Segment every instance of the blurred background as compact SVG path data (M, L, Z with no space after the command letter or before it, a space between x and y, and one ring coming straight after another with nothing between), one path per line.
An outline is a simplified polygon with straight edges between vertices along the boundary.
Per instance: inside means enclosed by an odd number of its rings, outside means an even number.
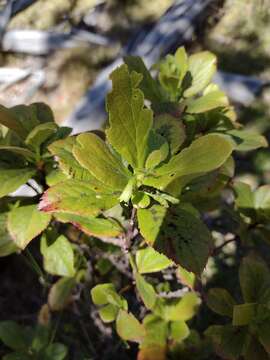
M109 89L108 75L121 61L122 56L126 54L141 55L149 67L163 56L184 44L190 52L207 49L217 54L219 71L215 80L228 94L236 107L240 120L249 126L267 135L270 125L269 117L270 83L270 0L132 0L0 0L0 39L1 43L0 66L0 103L7 106L38 101L46 102L52 107L57 122L73 127L74 133L100 128L106 119L104 108L104 98ZM252 165L256 172L262 174L264 182L269 180L270 162L267 149L258 151L248 161L241 164L244 172Z

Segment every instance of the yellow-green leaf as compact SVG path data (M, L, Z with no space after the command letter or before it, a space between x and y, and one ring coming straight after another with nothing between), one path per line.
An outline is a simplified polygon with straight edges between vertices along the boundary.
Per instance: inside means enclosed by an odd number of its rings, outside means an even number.
M0 197L2 197L18 189L21 185L25 184L28 180L32 178L35 173L35 170L31 169L0 169Z
M108 139L111 144L133 168L138 169L143 168L145 163L148 139L149 133L152 127L153 119L152 111L144 107L144 96L142 92L138 87L142 77L134 72L130 74L126 65L122 65L113 72L111 76L113 86L112 90L107 97L107 110L109 114L109 122L110 126L107 132Z
M14 242L20 249L24 249L32 239L39 235L42 231L46 229L51 219L51 215L42 212L38 210L37 205L27 205L29 206L14 207L8 214L8 229L11 236Z

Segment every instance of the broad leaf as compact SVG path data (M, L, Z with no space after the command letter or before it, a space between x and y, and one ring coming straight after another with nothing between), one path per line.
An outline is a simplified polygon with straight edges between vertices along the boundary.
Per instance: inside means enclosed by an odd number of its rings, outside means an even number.
M203 90L210 82L213 76L216 71L216 62L217 60L215 55L207 51L205 51L190 56L188 60L189 64L188 65L188 72L190 73L191 81L191 86L185 90L184 95L186 97L190 97L195 95Z
M93 133L86 133L77 136L75 145L73 148L73 154L82 167L88 170L91 175L101 183L115 191L122 191L127 183L130 175L127 169L123 165L121 161L113 154L103 140Z
M117 308L127 310L127 301L121 296L117 293L114 285L110 283L106 283L104 284L100 284L91 289L91 296L93 301L95 305L105 305L110 304L117 307Z
M20 249L24 249L32 239L39 235L42 231L46 229L51 219L51 215L42 212L38 210L36 205L28 205L14 208L9 212L8 217L8 229L11 236L14 242Z
M132 341L140 343L143 339L145 335L145 330L143 326L134 316L134 315L123 310L120 310L117 317L116 322L116 330L119 336L124 340L128 341Z
M113 237L119 236L123 232L123 228L120 226L118 222L113 219L100 218L90 217L85 217L77 215L66 213L55 213L54 215L58 221L66 223L67 222L71 223L82 231L91 236L96 236L100 238L108 236Z
M106 305L100 309L99 310L99 314L103 322L108 323L115 321L117 317L119 311L119 307L116 306L112 304L108 304Z
M172 261L170 261L167 257L162 254L159 253L152 248L151 247L147 247L147 248L139 250L136 253L136 263L138 270L139 273L141 274L154 272L158 272L172 265Z
M2 197L8 195L8 194L13 192L19 188L20 186L24 184L35 175L35 170L29 169L1 169L0 172L0 197Z
M210 309L215 312L221 315L232 317L233 316L234 306L236 303L234 299L232 297L228 292L227 290L219 288L213 288L208 292L207 297L207 304Z
M181 176L207 172L214 170L221 166L230 156L233 148L230 142L226 140L221 136L214 134L210 134L201 137L196 140L187 148L186 148L176 155L166 164L162 166L156 171L157 175L168 175Z
M239 276L241 288L244 300L249 303L259 302L260 303L265 303L269 301L270 295L269 291L270 285L270 275L269 270L265 264L262 259L256 258L250 256L243 259L239 271Z
M5 126L11 130L13 130L16 134L22 138L25 136L26 136L27 133L21 124L18 120L13 112L9 109L1 105L0 106L0 124L4 125Z
M186 112L193 114L197 114L209 111L219 107L225 107L229 105L228 99L226 95L223 92L218 90L219 91L214 91L202 96L197 99L189 101L187 105Z
M146 335L143 341L140 345L141 348L146 349L152 348L157 346L158 347L162 348L166 346L167 339L168 335L168 325L164 320L157 316L151 313L151 314L146 315L143 320L143 324L146 331Z
M13 350L23 350L27 349L28 345L29 345L27 337L23 328L15 322L13 321L3 321L1 322L0 323L0 340L7 346Z
M14 146L0 145L0 151L3 150L14 153L15 154L23 156L26 159L33 162L34 158L35 160L35 155L33 152L26 148L17 146Z
M111 75L113 86L112 90L107 97L107 110L109 114L109 120L110 126L107 132L108 139L111 144L134 169L140 169L144 167L146 156L147 145L149 133L152 127L153 119L152 111L144 107L144 97L142 92L138 87L142 77L135 73L129 73L126 65L123 65L114 71Z
M233 320L232 322L233 326L244 326L249 325L251 321L255 318L257 304L255 303L244 303L246 304L234 305L233 310Z
M118 203L118 199L112 195L100 194L93 190L93 185L88 182L72 179L59 183L52 187L43 194L42 199L39 205L39 209L46 212L65 212L82 216L95 216L107 209L111 208Z
M212 248L212 239L211 234L206 226L196 216L180 207L174 207L167 210L160 206L155 205L148 209L139 209L138 214L139 227L142 234L146 241L150 243L157 251L164 254L169 258L189 271L199 274L203 271Z
M46 236L42 236L41 251L44 258L44 269L49 273L54 275L72 277L75 275L74 260L74 252L71 244L65 236L61 235L51 244L48 244L47 241Z

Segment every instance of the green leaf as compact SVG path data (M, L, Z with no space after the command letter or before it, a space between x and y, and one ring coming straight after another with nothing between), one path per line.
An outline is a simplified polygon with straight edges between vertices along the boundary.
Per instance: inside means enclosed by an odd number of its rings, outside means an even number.
M265 350L269 355L270 353L270 327L269 320L267 320L262 323L264 324L260 324L258 335L258 338L260 342L263 346Z
M186 269L200 275L205 266L213 245L211 234L206 226L201 221L198 217L178 206L172 207L167 210L155 204L151 209L139 209L138 214L139 227L142 235L155 249Z
M218 353L220 353L223 358L234 359L238 359L244 351L248 335L248 329L245 327L235 327L231 325L219 326L221 325L216 325L208 328L206 332L206 335L211 338L216 345L218 349Z
M89 172L81 166L74 156L72 152L74 146L76 142L76 137L71 136L62 140L58 140L49 145L48 149L53 155L57 156L58 163L61 170L68 176L75 179L80 180L93 180L93 178Z
M264 348L256 338L252 336L250 336L246 344L243 354L245 360L252 360L256 359L265 360L269 360L269 357L267 353L264 349Z
M26 136L27 133L21 124L18 120L13 112L9 109L1 105L0 106L0 124L4 125L5 126L11 130L13 130L16 134L22 138L25 136Z
M35 155L33 152L26 148L22 147L14 146L0 145L0 151L3 150L11 152L22 156L27 159L27 160L32 161L35 159Z
M265 137L257 133L251 131L239 130L231 130L226 132L226 134L230 135L235 145L235 150L240 151L248 151L257 149L263 147L267 147L268 145L267 141Z
M214 289L210 289L207 295L207 304L210 309L215 312L221 315L232 317L233 316L234 306L236 303L234 299L232 297L228 292L227 290L219 288L212 288Z
M145 280L141 275L137 273L135 276L136 286L142 300L147 308L151 310L155 307L157 299L157 296L155 291L152 285Z
M148 244L152 246L159 235L162 225L167 209L163 207L158 205L155 205L148 209L138 209L137 212L138 223L140 231L142 235Z
M248 210L248 211L252 210L255 206L254 201L254 196L250 186L247 184L241 182L238 182L234 183L234 189L236 193L236 201L235 201L238 208L243 209L246 211Z
M157 346L164 347L166 346L166 344L168 333L168 325L164 320L157 316L153 314L149 314L144 317L143 321L143 325L146 331L146 335L143 341L140 345L140 349L141 348L145 349L155 347Z
M81 181L73 179L70 179L55 185L46 191L43 195L40 203L39 204L39 209L46 212L60 212L69 213L82 216L95 216L107 209L111 208L118 203L117 197L110 195L95 192L91 183L85 181Z
M188 65L188 71L191 77L191 86L185 90L184 95L186 97L190 97L195 95L203 90L210 82L213 76L216 71L216 64L217 60L215 55L208 51L204 51L190 56L188 60L189 64Z
M190 292L186 294L181 298L175 299L165 299L163 298L159 300L155 307L154 312L160 316L167 321L185 321L189 320L196 314L198 307L200 303L200 300L194 292Z
M218 90L214 91L202 96L197 99L188 101L186 111L187 113L196 114L203 113L214 109L220 107L225 107L229 105L229 102L227 97L222 91Z
M119 224L118 222L113 219L109 219L90 217L85 217L77 215L66 213L56 213L54 214L58 221L66 223L68 222L71 223L85 233L91 236L96 236L100 238L108 236L113 237L119 236L123 232L123 228Z
M181 342L189 336L190 332L190 331L188 327L184 321L173 321L170 325L170 334L171 338L177 342Z
M53 113L51 109L47 104L40 102L36 102L31 104L30 103L29 107L32 111L35 117L39 123L55 122L54 121L54 117Z
M20 249L24 249L32 239L39 235L42 231L46 229L51 219L51 215L42 212L38 210L36 205L30 205L13 208L8 214L8 222L7 226L10 234L12 238L15 243Z
M167 157L169 153L169 148L168 143L164 143L160 148L161 149L155 150L148 155L145 166L146 169L150 169L154 168L167 158Z
M270 217L270 185L265 185L260 187L255 191L254 196L254 206L257 211L262 215L267 215L265 216Z
M109 120L110 126L107 132L108 139L111 144L122 157L135 169L140 169L144 167L149 133L152 127L153 119L152 111L144 107L144 97L142 92L138 87L141 80L142 76L138 77L137 73L129 73L126 65L123 65L114 71L111 75L113 86L112 90L107 97L107 110L109 114Z
M24 184L35 175L35 170L31 169L1 169L0 172L0 197L2 197L8 195L8 194L13 192L19 188L20 186Z
M64 360L66 357L68 353L68 350L66 346L62 344L58 343L53 343L46 347L45 351L42 352L42 360Z
M230 142L219 135L213 134L209 134L199 138L192 142L190 146L171 158L171 160L166 164L160 167L156 171L157 175L173 175L174 177L188 175L213 171L222 165L230 156L233 148Z
M145 330L143 326L134 316L134 315L123 310L120 310L117 317L116 322L116 330L119 336L124 340L128 341L132 341L140 343L143 339L145 335Z
M22 327L15 322L13 321L3 321L1 322L0 323L0 339L5 345L13 350L26 350L29 344L23 327Z
M99 314L103 322L108 323L115 321L115 320L117 317L119 311L119 307L116 306L112 304L107 304L99 310Z
M94 304L97 305L105 305L110 304L117 307L118 308L122 309L127 310L127 303L125 299L117 293L114 285L110 283L106 283L104 284L100 284L91 289L91 296Z
M234 305L233 310L233 323L232 321L233 326L244 326L250 324L250 322L254 319L256 312L257 304L255 303L244 303L246 304Z
M143 61L140 57L136 56L125 56L124 61L128 66L130 72L135 71L135 72L143 75L142 81L140 82L139 87L143 93L146 99L150 100L154 106L154 107L159 105L158 104L162 102L163 97L157 82L153 79L150 73L146 67Z
M74 254L73 247L65 236L61 235L51 244L48 244L47 241L46 236L43 236L41 242L41 250L44 260L44 269L49 273L54 275L72 277L75 275L74 260Z
M166 139L169 144L171 154L176 154L179 149L184 142L186 138L186 135L185 128L182 122L178 119L169 114L164 114L160 115L155 118L154 127L157 133L159 134Z
M51 136L56 132L57 128L58 128L56 124L51 122L46 122L48 123L44 123L37 126L30 132L25 140L25 142L28 146L37 151L44 142Z
M177 275L180 279L182 283L188 286L189 288L193 290L195 286L196 280L196 275L192 272L187 271L187 270L180 266L178 266L177 271Z
M172 261L162 254L159 253L152 248L151 247L147 247L147 248L139 250L136 253L136 263L138 270L139 273L141 274L154 272L158 272L172 265Z
M15 352L13 353L8 354L4 356L3 356L2 360L32 360L32 357L29 355L24 354L20 352L16 353Z
M48 299L48 303L52 311L59 311L65 308L68 304L71 298L72 292L76 285L76 282L74 278L68 277L64 277L60 279L51 287L51 288L49 292Z
M258 302L261 303L267 302L269 299L270 275L269 270L263 260L255 257L250 256L243 259L239 271L239 278L242 292L245 302L250 303Z
M93 133L85 133L77 136L76 140L76 144L73 148L73 154L82 167L88 170L91 175L105 186L112 189L114 191L122 191L126 185L130 176L130 174L119 159L113 154L103 140Z
M13 241L8 231L7 227L8 213L0 213L0 257L8 256L9 255L19 250L18 248Z

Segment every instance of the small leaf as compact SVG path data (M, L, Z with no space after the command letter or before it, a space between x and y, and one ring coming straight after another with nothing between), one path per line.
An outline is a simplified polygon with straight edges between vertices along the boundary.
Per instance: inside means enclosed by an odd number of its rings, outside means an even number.
M139 87L143 93L145 97L153 103L154 107L161 103L163 97L157 82L153 79L150 73L146 67L143 61L140 57L136 56L125 56L124 58L124 62L128 65L129 71L135 71L135 72L143 75L143 78L139 84Z
M234 306L236 303L234 299L232 297L228 292L227 290L219 288L213 288L208 292L207 299L207 304L210 309L215 312L221 315L232 317L233 316Z
M161 348L166 347L167 340L168 334L168 323L159 317L152 313L147 315L146 315L143 320L143 324L146 331L146 335L143 340L143 341L140 345L140 347L144 349L148 349L154 347L159 347Z
M113 86L112 90L107 97L107 110L109 114L109 120L110 126L107 132L108 139L110 143L123 158L135 169L140 169L144 167L149 133L152 127L153 117L152 111L144 107L144 96L142 92L138 87L142 77L138 80L138 76L136 83L134 80L134 74L139 75L136 73L129 73L126 65L122 65L113 72L111 76Z
M8 217L8 229L11 236L16 245L21 249L23 249L27 246L29 242L41 233L48 225L51 219L51 215L49 214L43 213L38 210L36 205L28 205L14 208L9 212Z
M19 137L23 138L27 134L25 130L21 124L18 120L13 112L9 109L1 105L0 106L0 123L11 130L13 130Z
M230 104L227 97L223 92L218 90L219 91L214 91L202 96L203 97L196 98L198 99L188 101L186 111L187 113L196 114L203 113L214 109L220 107L226 107Z
M13 241L9 233L8 232L7 225L8 213L0 213L0 257L8 256L9 255L19 250L18 248Z
M75 275L74 260L74 252L72 246L68 240L65 236L61 235L51 244L49 246L47 242L46 236L43 236L42 239L41 251L44 258L44 269L49 273L54 275L72 277Z
M185 129L183 123L178 119L169 114L163 114L161 115L160 115L155 118L154 127L158 134L159 134L166 139L169 144L170 148L171 154L176 154L180 147L184 142L186 138L186 136Z
M180 266L178 266L177 271L177 275L180 279L182 283L188 286L189 288L193 290L195 286L196 280L196 275L192 272L187 271L187 270Z
M166 159L169 153L169 148L168 143L164 143L158 150L153 150L155 151L151 152L147 158L145 166L146 169L150 169L154 168L160 164L160 163Z
M7 346L13 350L26 350L29 345L29 343L27 337L23 328L15 322L13 321L4 321L0 322L0 340Z
M103 322L108 323L115 321L116 318L119 311L119 307L116 306L111 304L107 304L107 305L103 307L99 310L99 314Z
M138 354L137 360L167 360L167 351L165 346L163 347L156 346L153 346L149 347L141 348Z
M122 309L127 310L127 303L125 299L117 293L114 285L110 283L105 283L107 284L100 284L91 289L91 296L93 301L95 305L105 305L110 304Z
M139 250L136 253L136 263L138 270L139 273L141 274L154 272L158 272L172 265L172 261L162 254L159 253L152 248L151 247L147 247L147 248Z
M259 330L258 338L260 342L263 346L265 350L269 355L270 353L270 329L269 320L267 320L263 322L264 323L260 325Z
M216 71L216 64L217 60L215 55L208 51L204 51L190 56L188 60L189 63L188 70L191 76L191 86L185 90L184 95L186 97L190 97L195 95L203 90L210 82L213 76Z
M35 175L35 170L31 169L1 169L0 172L0 197L2 197L8 195L8 194L13 192L19 188L20 186L24 184Z
M181 342L189 336L190 332L190 331L188 327L184 321L173 321L170 326L170 335L172 339L179 343L180 342Z
M156 314L157 314L167 321L185 321L189 320L196 314L198 307L200 303L200 300L194 292L190 292L186 294L181 298L175 299L163 299L165 298L160 299L154 310Z
M145 335L145 330L143 326L134 316L134 315L123 310L120 310L117 317L116 322L116 330L119 336L124 340L128 341L132 341L140 343L143 339Z
M157 296L155 291L152 285L145 280L141 275L137 273L135 276L136 284L136 286L141 297L146 307L147 308L151 310L155 307L157 299Z
M263 260L255 257L250 256L243 259L239 271L239 276L241 288L244 300L249 303L259 302L260 303L266 303L269 299L270 275L269 270Z
M249 151L257 149L263 147L267 147L268 145L267 141L265 137L257 133L249 131L241 130L231 130L226 132L226 134L230 135L232 139L235 144L235 149L238 151Z
M44 142L51 136L55 133L57 129L57 125L54 123L50 122L46 122L37 126L30 132L25 140L25 143L33 149L37 151Z
M64 277L60 279L51 287L48 297L48 302L49 306L52 311L59 311L65 308L68 304L71 298L71 296L72 292L76 285L76 282L74 278L66 277Z
M232 321L233 326L244 326L250 324L250 323L255 317L257 304L255 303L244 303L246 304L234 305L233 310L233 323Z
M48 347L46 347L45 351L42 351L43 355L42 360L64 360L66 357L68 353L68 350L66 346L62 344L58 343L52 343L54 344L49 344Z
M26 148L22 147L14 146L0 145L0 150L3 150L17 154L22 156L28 160L33 162L34 158L35 160L35 155L33 152Z

